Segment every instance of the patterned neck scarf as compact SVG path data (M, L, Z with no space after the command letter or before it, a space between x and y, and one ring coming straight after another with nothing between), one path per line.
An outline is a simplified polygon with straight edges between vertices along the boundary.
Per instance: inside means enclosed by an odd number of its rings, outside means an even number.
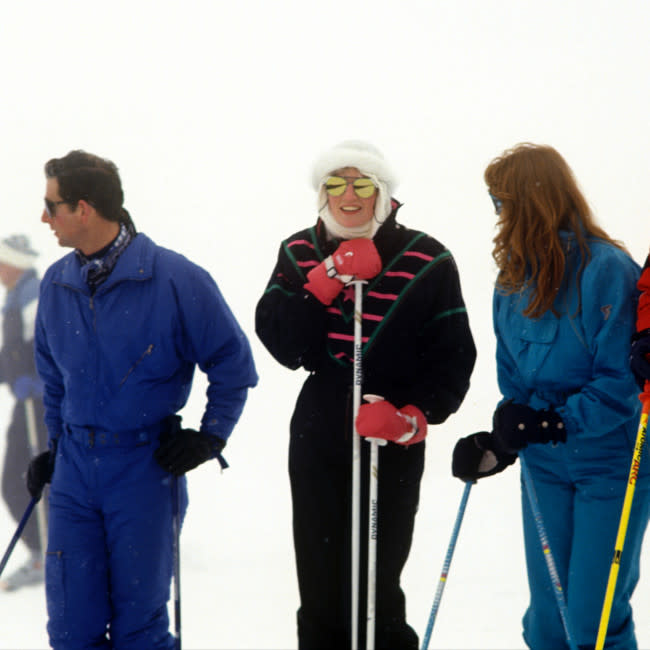
M112 271L119 257L129 244L133 238L133 233L123 222L120 226L120 231L116 238L105 248L90 256L84 255L80 250L76 249L75 252L81 264L81 275L93 294L100 285L105 281Z

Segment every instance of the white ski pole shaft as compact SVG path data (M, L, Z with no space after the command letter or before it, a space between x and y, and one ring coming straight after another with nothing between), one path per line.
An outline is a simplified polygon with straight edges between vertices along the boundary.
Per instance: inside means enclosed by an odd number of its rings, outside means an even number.
M360 455L361 451L360 438L356 428L356 420L361 400L362 376L362 335L363 281L353 281L355 292L354 325L353 394L353 418L352 429L353 433L352 448L352 503L351 562L351 646L352 650L358 650L359 589L360 543L360 468L361 462Z
M368 538L367 614L366 650L374 650L375 646L376 594L376 557L378 533L378 441L371 438L369 482L369 515Z
M39 453L36 429L36 421L33 400L30 396L24 402L27 430L28 442L32 459ZM47 529L45 507L43 499L36 504L36 512L39 537L41 548L41 552L45 555L47 548Z

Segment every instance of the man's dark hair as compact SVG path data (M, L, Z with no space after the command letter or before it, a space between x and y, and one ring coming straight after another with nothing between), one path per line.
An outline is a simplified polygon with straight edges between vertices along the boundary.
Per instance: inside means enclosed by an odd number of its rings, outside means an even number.
M99 214L105 219L133 226L130 216L123 206L124 196L117 166L112 162L108 160L81 150L75 150L60 158L53 158L46 163L44 169L47 178L57 178L61 199L75 207L80 199L85 201L96 209Z

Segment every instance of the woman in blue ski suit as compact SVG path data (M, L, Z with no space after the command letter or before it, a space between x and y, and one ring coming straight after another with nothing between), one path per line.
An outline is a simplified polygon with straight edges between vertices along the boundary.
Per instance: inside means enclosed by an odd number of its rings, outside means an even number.
M177 643L168 630L167 604L173 566L173 510L182 521L187 501L185 473L205 461L218 457L243 409L248 389L258 381L249 344L209 273L177 253L161 247L135 229L129 215L122 207L123 194L115 165L85 152L72 152L61 159L54 159L47 164L46 208L41 219L51 227L61 244L76 249L49 267L42 281L36 328L36 357L38 370L45 385L44 403L51 450L36 458L29 467L28 486L34 496L51 475L50 522L46 570L49 639L53 648L69 650L80 648L131 649L175 648ZM181 428L177 413L188 400L196 365L208 376L207 403L199 431ZM172 499L174 477L178 477L179 501Z
M494 256L499 272L493 303L498 379L503 398L494 415L492 434L481 432L460 440L454 451L454 474L467 481L498 472L521 455L528 466L568 608L568 631L579 648L594 648L640 416L638 390L628 364L629 342L634 329L639 267L619 244L597 226L566 162L552 147L524 144L507 151L488 166L484 176L499 217ZM529 500L522 484L523 524L531 601L523 619L523 636L533 650L554 650L569 647ZM605 647L626 650L637 648L629 600L639 578L640 550L650 511L650 467L646 459L640 468Z

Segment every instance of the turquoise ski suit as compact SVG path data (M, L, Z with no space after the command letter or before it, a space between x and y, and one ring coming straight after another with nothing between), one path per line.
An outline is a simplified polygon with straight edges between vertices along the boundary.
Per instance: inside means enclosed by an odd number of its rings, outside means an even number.
M550 545L567 602L569 631L579 648L594 648L639 422L641 406L636 385L628 363L630 339L635 327L639 267L626 253L601 240L589 240L591 257L578 279L580 252L573 235L562 232L567 262L565 279L554 304L559 317L549 311L537 320L522 315L530 300L527 290L507 296L495 291L493 303L494 326L497 339L497 366L499 386L504 398L538 409L554 407L563 418L567 432L566 444L532 444L522 451L530 471ZM522 508L530 603L523 619L523 637L532 650L559 650L568 646L531 508L522 483ZM629 600L638 580L641 547L650 511L650 464L645 453L642 460L624 547L605 647L626 650L637 648Z
M68 650L87 648L134 650L175 647L177 641L169 634L167 610L173 563L172 502L171 476L158 465L153 456L167 417L182 409L188 398L196 365L208 376L207 403L200 430L227 440L242 411L249 387L256 385L257 377L249 344L209 273L175 252L160 247L139 233L122 253L108 278L91 294L81 274L78 257L71 252L49 268L42 281L36 328L36 361L45 386L46 424L56 459L50 492L50 522L46 570L46 589L51 647ZM188 501L184 476L179 479L181 519Z

